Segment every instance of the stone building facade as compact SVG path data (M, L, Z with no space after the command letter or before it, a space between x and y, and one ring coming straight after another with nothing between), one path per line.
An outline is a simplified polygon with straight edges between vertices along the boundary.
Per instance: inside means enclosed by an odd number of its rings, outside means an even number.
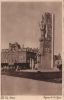
M10 66L8 67L13 66L17 66L15 67L19 66L23 69L24 68L28 69L29 68L34 69L35 67L35 65L37 61L37 56L36 55L38 51L38 49L26 48L22 47L21 49L21 46L17 43L11 44L13 43L9 43L9 49L2 49L1 54L1 63L2 67L6 66Z

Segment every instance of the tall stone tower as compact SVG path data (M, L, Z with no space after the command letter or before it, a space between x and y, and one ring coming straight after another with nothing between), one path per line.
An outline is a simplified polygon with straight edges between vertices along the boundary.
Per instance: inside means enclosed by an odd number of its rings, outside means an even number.
M54 48L54 15L51 13L47 13L49 12L45 13L46 14L42 15L42 20L40 24L40 26L41 36L39 40L40 42L40 53L41 55L40 58L41 56L40 61L40 69L49 69L53 68L53 62Z

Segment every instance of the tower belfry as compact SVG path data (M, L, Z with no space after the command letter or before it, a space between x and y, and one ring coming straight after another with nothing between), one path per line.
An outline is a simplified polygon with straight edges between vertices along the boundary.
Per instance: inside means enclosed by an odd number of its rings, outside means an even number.
M40 51L41 57L40 60L41 58L40 63L40 68L43 69L48 69L53 68L53 62L54 48L54 17L52 13L47 13L49 12L45 13L46 14L42 15L42 21L40 22L40 26L41 36L39 40L40 42Z

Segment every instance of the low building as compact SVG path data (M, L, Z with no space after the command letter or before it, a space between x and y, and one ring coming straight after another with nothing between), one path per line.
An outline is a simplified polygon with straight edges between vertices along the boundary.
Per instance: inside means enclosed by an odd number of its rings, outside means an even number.
M60 54L56 55L54 55L54 67L59 68L57 69L62 70L62 59Z
M35 65L37 61L37 55L38 49L36 49L21 47L17 42L13 44L11 43L9 43L9 49L2 49L1 54L1 64L2 68L5 67L10 67L8 68L12 67L15 68L19 67L21 69L30 69L28 68L34 69L35 67Z

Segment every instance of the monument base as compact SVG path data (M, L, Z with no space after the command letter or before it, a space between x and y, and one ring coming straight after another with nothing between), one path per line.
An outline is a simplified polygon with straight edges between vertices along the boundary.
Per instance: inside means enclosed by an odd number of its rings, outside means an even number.
M41 56L41 60L39 68L40 70L44 69L42 70L48 69L52 69L53 67L52 63L51 65L52 61L51 56L50 54L46 54L45 56Z

